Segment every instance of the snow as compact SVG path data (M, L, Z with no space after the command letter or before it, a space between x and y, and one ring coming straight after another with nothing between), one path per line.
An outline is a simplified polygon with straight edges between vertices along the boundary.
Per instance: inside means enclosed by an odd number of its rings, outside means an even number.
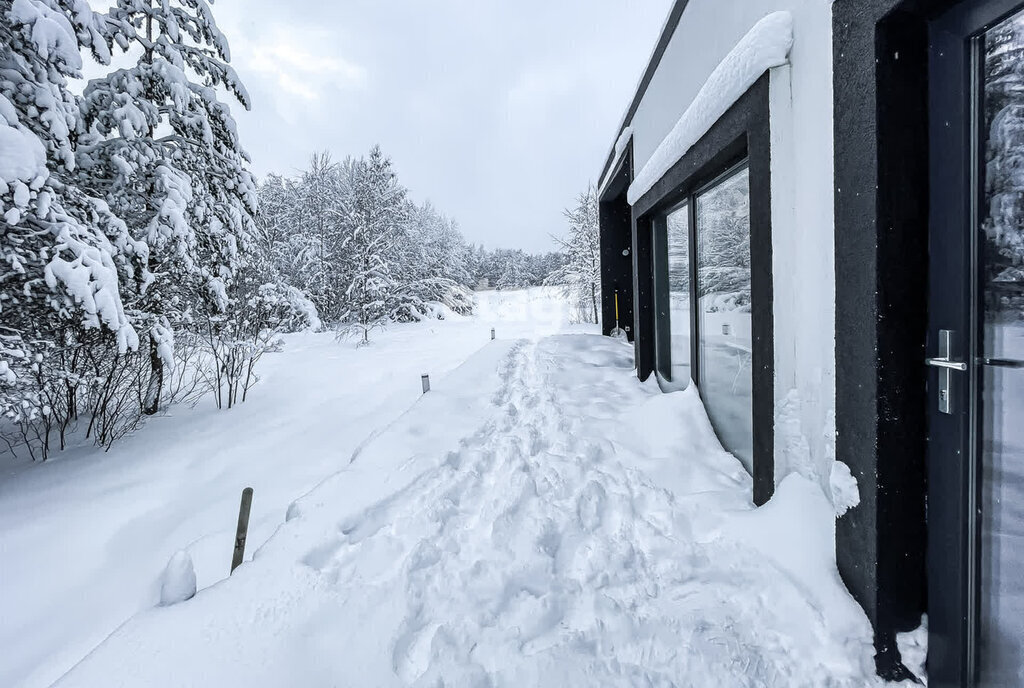
M632 205L651 189L668 171L753 84L769 69L786 64L793 41L793 21L789 12L782 11L770 14L759 21L714 70L666 138L660 144L636 176L629 189L627 200Z
M831 496L837 516L842 516L850 509L858 505L860 501L859 491L857 482L848 465L840 461L835 461L832 465L830 478Z
M9 21L15 24L31 26L31 39L38 54L44 61L61 62L73 70L79 70L83 64L75 31L64 13L52 9L38 0L13 0L8 15Z
M20 122L13 104L4 96L0 94L0 184L16 184L15 188L25 188L21 181L31 181L40 176L47 177L45 151L41 141L25 127ZM27 198L16 201L21 208L27 205Z
M747 685L874 686L870 625L835 572L833 506L817 485L796 474L783 481L774 500L759 510L750 503L751 477L717 441L695 388L669 395L634 377L631 346L567 323L571 310L550 288L479 294L478 316L389 328L366 348L336 342L331 335L290 335L282 353L268 354L266 375L252 400L228 413L175 409L104 455L83 447L42 466L17 468L0 480L0 548L14 565L5 571L4 594L14 601L0 624L0 685L57 686L350 685ZM247 484L256 488L246 562L227 579L239 492ZM199 593L188 601L160 589L186 592L193 568ZM433 391L419 395L419 373L431 372Z
M921 626L911 631L897 634L897 646L904 665L927 685L927 678L926 663L928 647L928 615L922 615Z
M38 175L45 174L45 157L43 148L37 137L24 129L0 124L0 179L8 183L23 179L32 179ZM23 207L28 203L18 203Z
M625 150L632 136L633 131L631 126L627 126L623 130L615 144L614 149L614 157L617 159Z
M562 331L570 310L552 288L527 291L480 293L479 316L388 327L371 346L359 348L335 340L333 333L286 335L282 353L268 353L261 363L261 381L245 404L229 412L217 412L209 398L194 408L175 407L105 453L85 441L39 465L18 464L0 452L0 554L3 584L0 590L0 686L41 687L50 685L128 618L159 603L163 571L174 553L183 550L192 557L200 590L228 576L241 490L248 485L255 489L246 558L275 531L293 501L345 465L363 441L376 434L420 397L420 374L430 372L436 391L445 375L490 341L492 326L500 339Z
M161 605L168 606L189 600L195 596L197 589L197 580L194 565L189 554L184 551L178 551L172 557L163 573L161 585L160 600Z

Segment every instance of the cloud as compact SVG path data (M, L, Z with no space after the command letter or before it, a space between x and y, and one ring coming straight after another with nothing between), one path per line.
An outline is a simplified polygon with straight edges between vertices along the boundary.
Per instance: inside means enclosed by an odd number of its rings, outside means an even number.
M376 142L393 158L399 178L419 201L429 199L459 221L470 241L538 250L552 248L550 236L564 231L562 210L598 173L626 105L672 0L518 0L514 3L473 0L358 0L347 2L314 2L310 0L217 0L215 15L233 47L234 65L253 98L252 112L236 111L244 145L253 153L253 171L290 173L304 166L312 151L328 149L338 158L365 153Z
M324 32L307 31L299 33L293 31L286 35L278 35L271 39L257 42L234 39L236 56L234 61L237 69L253 78L270 83L264 84L278 87L283 93L310 101L319 101L327 86L334 90L350 90L364 87L367 82L367 69L338 55L336 46L332 46Z

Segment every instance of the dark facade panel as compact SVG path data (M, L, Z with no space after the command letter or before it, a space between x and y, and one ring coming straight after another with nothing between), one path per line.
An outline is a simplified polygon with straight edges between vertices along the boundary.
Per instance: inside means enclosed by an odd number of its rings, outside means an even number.
M878 670L884 676L897 678L905 674L895 647L895 633L916 628L926 607L927 477L925 464L927 417L925 358L928 270L928 17L949 7L951 2L880 0L837 0L833 7L835 178L835 210L837 458L849 466L860 487L860 503L837 521L837 564L847 587L864 608L875 629Z
M626 331L629 341L635 341L633 256L632 245L632 213L626 198L628 187L633 178L632 159L632 144L630 143L623 155L615 174L606 187L599 200L602 333L609 336L616 325L616 292L618 296L618 317L619 327Z

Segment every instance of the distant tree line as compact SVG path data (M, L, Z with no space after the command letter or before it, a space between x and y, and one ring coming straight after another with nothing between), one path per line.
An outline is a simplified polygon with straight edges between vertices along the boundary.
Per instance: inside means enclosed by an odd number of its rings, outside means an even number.
M490 251L480 246L473 246L470 250L470 270L476 287L506 290L526 288L545 284L550 276L564 265L566 258L562 252L551 252L532 254L520 249L498 249Z
M369 343L371 332L387 323L444 317L446 312L469 314L473 306L470 250L456 222L427 203L418 206L409 197L408 190L398 182L390 160L375 146L367 156L334 162L328 153L314 154L307 169L289 178L271 173L260 186L257 232L261 248L288 282L308 294L324 324L343 334L356 334L361 342Z

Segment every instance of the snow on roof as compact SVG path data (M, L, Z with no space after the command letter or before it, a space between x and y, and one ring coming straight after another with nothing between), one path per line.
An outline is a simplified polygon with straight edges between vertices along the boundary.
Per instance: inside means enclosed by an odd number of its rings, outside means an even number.
M768 69L786 64L793 41L792 14L782 11L767 15L754 26L713 71L690 105L635 178L629 189L627 198L630 205L634 204L651 189L654 185Z

